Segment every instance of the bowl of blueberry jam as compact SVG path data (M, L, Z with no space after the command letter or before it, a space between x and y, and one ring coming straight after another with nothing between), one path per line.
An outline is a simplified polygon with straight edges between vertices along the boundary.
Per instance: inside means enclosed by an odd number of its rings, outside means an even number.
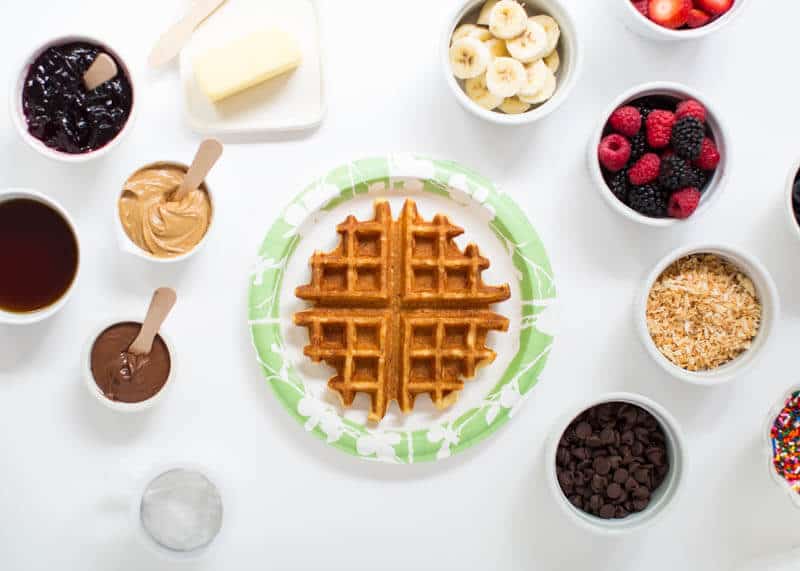
M67 162L82 162L105 154L118 144L132 124L134 108L134 89L130 71L116 51L97 39L85 36L68 36L55 39L37 48L23 63L10 100L12 120L21 136L31 147L48 157ZM82 77L100 53L107 53L117 63L118 73L113 78L91 90L87 90Z

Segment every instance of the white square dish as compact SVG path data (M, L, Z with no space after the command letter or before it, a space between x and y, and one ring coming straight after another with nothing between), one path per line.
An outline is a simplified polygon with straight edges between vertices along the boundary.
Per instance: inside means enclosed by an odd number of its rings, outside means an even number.
M197 29L180 56L180 72L187 119L192 129L199 133L209 135L253 135L306 129L318 126L325 113L322 77L322 63L318 25L318 7L315 0L293 0L289 2L277 0L228 0ZM276 26L296 38L303 55L303 61L296 70L263 83L215 104L201 91L194 77L193 62L198 55L254 32Z

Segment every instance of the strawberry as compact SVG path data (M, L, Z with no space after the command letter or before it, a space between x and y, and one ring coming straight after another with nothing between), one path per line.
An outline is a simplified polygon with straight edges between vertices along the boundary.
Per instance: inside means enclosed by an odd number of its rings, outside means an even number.
M713 16L720 16L730 10L735 0L695 0L696 7Z
M689 13L687 21L688 28L697 28L701 27L705 25L711 20L711 16L705 12L699 9L693 8Z
M657 24L670 29L675 29L679 28L687 23L689 13L693 7L692 0L650 0L648 7L648 15L651 20Z

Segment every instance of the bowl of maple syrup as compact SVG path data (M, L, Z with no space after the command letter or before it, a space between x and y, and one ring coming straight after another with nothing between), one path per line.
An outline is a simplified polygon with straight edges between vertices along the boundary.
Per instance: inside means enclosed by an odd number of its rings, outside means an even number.
M56 313L66 302L74 288L79 268L79 245L75 226L66 210L54 200L35 190L18 188L0 190L0 323L11 324L27 324L40 321Z

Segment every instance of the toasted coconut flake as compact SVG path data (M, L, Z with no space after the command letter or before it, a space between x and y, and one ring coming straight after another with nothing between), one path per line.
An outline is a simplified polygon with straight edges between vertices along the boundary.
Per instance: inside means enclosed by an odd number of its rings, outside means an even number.
M697 254L682 258L671 265L660 275L650 290L647 303L646 316L649 333L659 351L674 364L688 371L701 371L714 369L733 360L749 348L759 329L761 318L761 306L752 280L729 262L714 254Z

